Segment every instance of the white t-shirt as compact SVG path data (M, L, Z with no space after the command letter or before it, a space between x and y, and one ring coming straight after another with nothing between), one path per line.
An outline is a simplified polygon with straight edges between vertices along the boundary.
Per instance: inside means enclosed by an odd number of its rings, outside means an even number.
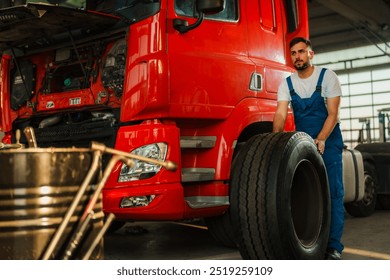
M315 66L312 74L310 77L303 79L299 78L297 71L291 75L291 79L293 87L296 93L302 98L310 98L313 93L315 92L317 84L322 67ZM327 69L324 75L322 83L322 95L325 99L342 95L340 82L336 74L331 70ZM278 91L278 101L291 101L291 98L286 78L284 79L280 85Z

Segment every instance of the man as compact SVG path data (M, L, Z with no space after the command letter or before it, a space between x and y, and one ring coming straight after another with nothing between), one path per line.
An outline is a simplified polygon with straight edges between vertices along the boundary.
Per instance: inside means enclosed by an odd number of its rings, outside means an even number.
M307 133L313 138L319 152L322 156L327 170L331 199L331 221L330 234L327 252L324 259L341 259L341 254L344 247L341 240L344 224L344 191L342 173L342 159L343 141L339 125L339 113L341 93L341 88L340 83L335 73L330 70L312 65L312 61L314 54L310 40L300 37L296 37L290 43L290 52L292 61L297 71L281 83L278 92L278 104L273 123L273 132L279 132L283 131L287 114L289 102L291 102L297 131L302 131Z

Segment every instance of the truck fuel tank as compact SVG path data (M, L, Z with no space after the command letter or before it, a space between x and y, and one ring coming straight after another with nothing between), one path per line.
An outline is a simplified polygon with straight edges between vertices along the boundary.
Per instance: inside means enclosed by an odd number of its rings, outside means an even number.
M364 194L365 181L364 180L364 170L363 159L362 154L358 151L344 148L342 156L343 160L343 172L344 194L344 203L360 201L363 198Z

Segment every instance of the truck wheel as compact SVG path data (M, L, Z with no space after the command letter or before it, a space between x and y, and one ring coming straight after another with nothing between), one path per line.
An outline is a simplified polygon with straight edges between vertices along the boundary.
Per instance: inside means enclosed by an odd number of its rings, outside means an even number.
M379 208L382 210L390 210L390 195L388 194L381 194L376 198L378 199L377 203L379 204Z
M364 195L363 199L357 202L346 203L345 206L346 211L351 215L355 217L366 217L371 215L374 213L377 199L376 191L377 189L377 181L375 169L374 165L368 161L364 161L364 172L365 184Z
M233 248L237 248L231 222L229 208L224 214L219 216L206 218L205 219L206 224L209 232L214 240L219 244L224 246Z
M311 137L303 132L292 132L288 133L271 133L253 136L242 149L232 170L231 187L231 215L239 250L243 259L323 259L326 251L329 233L330 221L330 199L326 169L322 159Z
M107 233L113 233L117 231L123 227L126 223L125 221L115 220L114 220L108 228L107 231Z

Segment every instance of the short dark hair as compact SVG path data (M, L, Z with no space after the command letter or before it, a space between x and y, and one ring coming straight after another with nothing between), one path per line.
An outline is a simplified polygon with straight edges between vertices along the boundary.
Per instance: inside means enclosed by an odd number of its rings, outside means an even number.
M293 38L290 42L289 47L290 49L295 45L301 42L305 43L309 48L310 46L310 49L312 49L312 45L309 39L308 39L301 37L297 37Z

